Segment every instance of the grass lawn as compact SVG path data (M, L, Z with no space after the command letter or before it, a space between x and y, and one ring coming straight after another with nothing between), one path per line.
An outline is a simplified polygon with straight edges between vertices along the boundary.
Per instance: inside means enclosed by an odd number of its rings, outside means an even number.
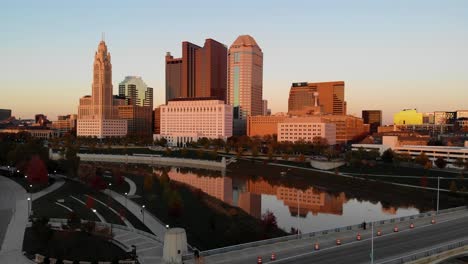
M80 183L69 180L67 180L63 186L57 190L44 196L33 202L33 209L35 217L62 218L68 218L70 212L66 209L56 204L57 200L64 199L63 205L68 207L78 214L79 218L81 219L93 221L99 221L99 218L93 213L91 208L89 208L71 197L72 196L86 203L88 199L86 195L89 195L106 204L106 206L96 201L92 201L92 208L96 209L98 213L102 215L106 222L114 224L125 225L118 215L108 209L107 204L117 212L123 212L129 222L136 228L148 232L150 232L142 222L129 211L125 209L125 207L105 194L102 193Z
M27 252L28 255L40 254L44 256L56 258L62 260L93 261L113 261L125 259L127 258L127 253L120 248L113 244L103 237L98 236L83 232L69 231L61 231L53 230L50 239L46 240L42 239L38 232L35 232L33 228L30 227L25 230L23 245L23 251Z

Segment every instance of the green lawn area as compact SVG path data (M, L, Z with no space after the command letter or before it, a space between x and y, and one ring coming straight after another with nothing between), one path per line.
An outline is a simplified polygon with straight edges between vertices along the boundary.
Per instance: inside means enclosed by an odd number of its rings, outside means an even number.
M134 216L131 212L125 209L121 204L104 194L80 183L69 180L67 180L63 186L57 190L44 196L33 202L34 217L63 218L68 218L70 212L66 209L56 204L57 200L64 199L63 205L68 207L76 213L80 219L94 221L99 221L98 217L92 212L92 209L87 207L71 197L72 196L86 203L88 199L86 195L89 195L106 204L105 206L96 201L92 201L92 208L96 209L108 223L121 225L125 225L123 221L114 213L108 209L108 206L118 212L122 212L130 223L136 228L148 232L152 232L144 226L139 219Z
M36 232L31 226L25 230L23 245L23 250L32 257L37 254L62 260L89 261L116 261L129 258L128 257L127 253L120 248L108 241L106 238L90 234L85 232L69 231L62 231L52 230L49 239L44 239L44 233Z

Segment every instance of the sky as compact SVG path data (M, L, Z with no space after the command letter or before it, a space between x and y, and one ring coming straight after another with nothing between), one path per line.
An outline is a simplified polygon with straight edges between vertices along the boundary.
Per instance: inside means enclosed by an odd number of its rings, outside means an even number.
M168 50L176 57L181 56L181 42L186 40L202 46L205 38L212 38L228 46L240 35L248 34L254 37L264 53L263 97L268 100L273 113L287 111L287 99L292 82L345 81L345 94L349 114L360 116L363 109L378 109L383 111L384 123L391 123L393 114L401 109L415 108L422 112L446 110L468 109L468 0L380 0L354 0L300 1L296 0L234 1L129 1L107 0L54 1L46 0L14 1L0 0L0 108L12 109L15 117L30 118L39 113L44 113L53 121L57 115L76 113L80 97L91 93L93 57L103 33L112 57L114 94L118 92L118 84L128 75L142 76L147 85L154 88L154 105L164 104L165 94L165 54Z

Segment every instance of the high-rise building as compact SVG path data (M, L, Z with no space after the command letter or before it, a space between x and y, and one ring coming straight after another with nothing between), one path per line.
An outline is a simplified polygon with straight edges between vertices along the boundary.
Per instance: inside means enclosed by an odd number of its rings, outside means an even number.
M127 120L127 131L128 135L145 137L153 134L152 114L153 100L153 89L147 86L143 81L141 77L135 76L127 76L119 85L119 95L121 98L125 98L125 105L118 107L119 111L119 118Z
M126 101L126 105L146 106L153 110L153 88L147 86L144 82L141 77L137 76L127 76L119 85L119 96L124 97Z
M153 126L154 124L153 130L153 134L160 134L161 132L161 106L155 108L153 112Z
M262 115L269 115L268 102L268 100L263 100L262 103ZM270 112L271 114L271 109Z
M362 113L362 117L364 124L369 124L370 126L370 133L377 133L378 127L382 125L382 111L380 110L363 110Z
M336 81L334 82L306 83L308 82L293 83L289 94L288 109L288 113L292 115L312 115L318 112L336 115L346 115L345 87L345 83L342 81Z
M262 99L263 94L262 90L263 86L263 53L261 49L254 39L254 38L248 35L240 35L233 43L229 49L228 58L229 64L228 87L228 95L227 100L229 104L233 105L234 109L234 114L236 119L247 119L248 114L253 116L265 114Z
M11 116L11 110L9 109L0 109L0 121L2 121L10 118Z
M89 136L101 138L115 136L125 136L127 133L127 121L119 118L118 105L123 105L125 100L113 96L111 56L107 49L106 43L102 40L99 44L97 52L95 53L93 74L92 95L88 95L81 98L78 110L77 132L77 136Z
M300 122L296 122L293 120L288 120L278 124L277 132L277 142L296 142L300 141L307 142L314 142L317 137L326 139L329 145L336 145L336 125L332 123L319 123L304 121ZM294 121L289 123L288 121Z
M186 41L182 43L182 58L175 58L168 52L166 55L166 103L171 99L180 98L214 97L219 100L226 101L227 79L227 49L225 45L212 39L206 39L203 48Z
M165 138L170 146L183 146L188 142L195 141L203 137L214 139L219 138L225 140L232 135L232 118L233 114L231 105L227 105L223 101L211 98L180 98L171 100L166 105L160 106L160 126L161 133L156 135L155 139Z

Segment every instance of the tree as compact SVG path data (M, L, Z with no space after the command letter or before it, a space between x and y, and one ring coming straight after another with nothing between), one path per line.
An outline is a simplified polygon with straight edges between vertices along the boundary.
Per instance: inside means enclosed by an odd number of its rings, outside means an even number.
M419 155L415 158L415 162L420 165L423 166L424 166L429 162L429 158L427 156L424 152L421 152L420 155Z
M464 163L463 159L459 158L457 158L453 164L454 166L460 168L464 168L465 162Z
M153 176L150 174L149 174L145 176L144 181L144 186L143 186L145 191L150 192L151 192L151 191L153 187Z
M47 185L48 183L48 173L44 163L39 157L38 155L34 155L30 160L28 164L27 169L28 180L30 184Z
M261 217L261 221L264 228L266 232L272 231L273 230L277 228L277 220L275 215L271 211L267 210Z
M394 152L390 149L388 149L383 152L381 157L384 162L387 163L392 163L394 158Z
M446 167L447 163L445 159L441 157L439 157L434 161L436 162L434 162L436 166L440 169L442 169Z

